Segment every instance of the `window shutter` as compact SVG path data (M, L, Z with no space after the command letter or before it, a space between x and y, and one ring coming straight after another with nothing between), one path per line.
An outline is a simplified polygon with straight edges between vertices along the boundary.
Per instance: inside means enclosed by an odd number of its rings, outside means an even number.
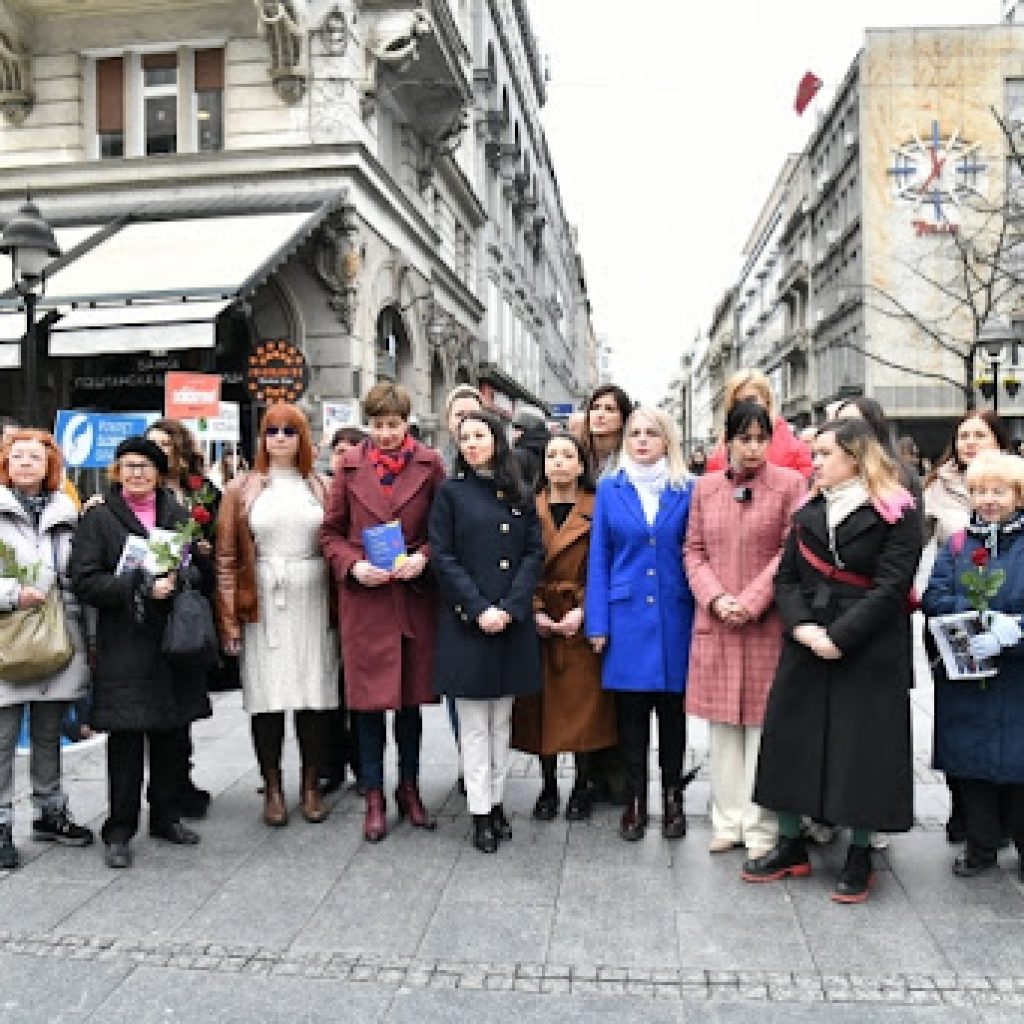
M224 52L223 48L196 50L195 55L195 88L197 92L224 89Z
M178 57L176 52L170 52L166 53L147 53L142 55L142 65L144 70L153 70L177 68L178 64Z
M101 133L118 133L124 131L124 62L122 56L96 60L97 129Z

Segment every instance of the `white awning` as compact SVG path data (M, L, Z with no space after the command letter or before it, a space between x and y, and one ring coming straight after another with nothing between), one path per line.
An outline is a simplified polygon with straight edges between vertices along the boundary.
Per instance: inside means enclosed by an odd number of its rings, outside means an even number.
M59 227L54 229L55 238L63 254L66 254L98 232L103 228L103 224L91 224L74 227ZM0 291L6 290L13 282L12 268L10 257L5 254L0 254Z
M21 348L20 344L0 343L0 369L19 369L21 364L20 356L21 354Z
M205 348L211 348L215 345L216 318L234 299L222 299L215 301L204 301L79 308L70 311L51 327L49 351L52 356L75 356L101 354L113 354Z
M235 297L255 286L293 253L326 214L326 205L315 211L273 213L147 221L129 221L107 238L49 277L42 305L60 307L76 303L104 303L142 299L156 301L187 297Z
M24 335L26 320L24 312L19 311L0 314L0 342L20 342Z

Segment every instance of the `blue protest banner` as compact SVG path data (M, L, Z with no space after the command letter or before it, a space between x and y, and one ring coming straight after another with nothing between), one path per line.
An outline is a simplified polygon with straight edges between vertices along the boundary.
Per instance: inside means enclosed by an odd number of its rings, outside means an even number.
M66 465L71 468L106 468L113 460L115 450L122 440L132 436L144 433L148 425L158 418L159 413L102 413L72 410L59 410L56 419L55 436L63 455Z

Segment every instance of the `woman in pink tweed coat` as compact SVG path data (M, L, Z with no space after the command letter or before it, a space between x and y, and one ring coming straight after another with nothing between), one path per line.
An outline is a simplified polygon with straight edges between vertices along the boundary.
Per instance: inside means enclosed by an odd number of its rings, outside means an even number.
M766 460L773 427L768 411L756 403L740 402L730 411L725 425L729 468L699 478L694 492L685 547L686 572L697 603L686 699L687 712L710 721L710 763L713 837L709 848L713 854L744 845L753 857L773 847L777 838L775 815L753 804L752 794L763 716L782 643L782 625L774 607L773 581L792 514L805 494L806 482L798 471L771 465Z

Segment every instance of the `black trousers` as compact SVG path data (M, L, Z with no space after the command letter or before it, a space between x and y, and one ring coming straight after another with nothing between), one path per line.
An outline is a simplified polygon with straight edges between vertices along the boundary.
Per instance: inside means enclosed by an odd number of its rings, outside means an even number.
M651 711L655 712L658 723L659 763L663 790L675 788L681 784L683 758L686 742L686 721L682 694L657 691L628 692L620 691L617 696L619 741L626 764L629 799L639 798L645 801L647 790L647 772Z
M999 845L1007 829L1018 851L1024 858L1024 785L1002 785L987 781L958 778L968 845L976 848L979 853L995 856Z
M109 812L100 832L105 843L128 842L138 831L143 783L146 741L149 746L149 781L150 828L162 828L180 820L177 801L180 784L180 754L182 747L182 729L169 730L131 731L114 730L108 733L106 750L109 797Z
M333 711L302 710L294 712L295 731L303 767L319 767L329 762ZM280 770L285 727L285 711L253 714L251 718L251 731L254 747L261 773L266 777L267 770Z

